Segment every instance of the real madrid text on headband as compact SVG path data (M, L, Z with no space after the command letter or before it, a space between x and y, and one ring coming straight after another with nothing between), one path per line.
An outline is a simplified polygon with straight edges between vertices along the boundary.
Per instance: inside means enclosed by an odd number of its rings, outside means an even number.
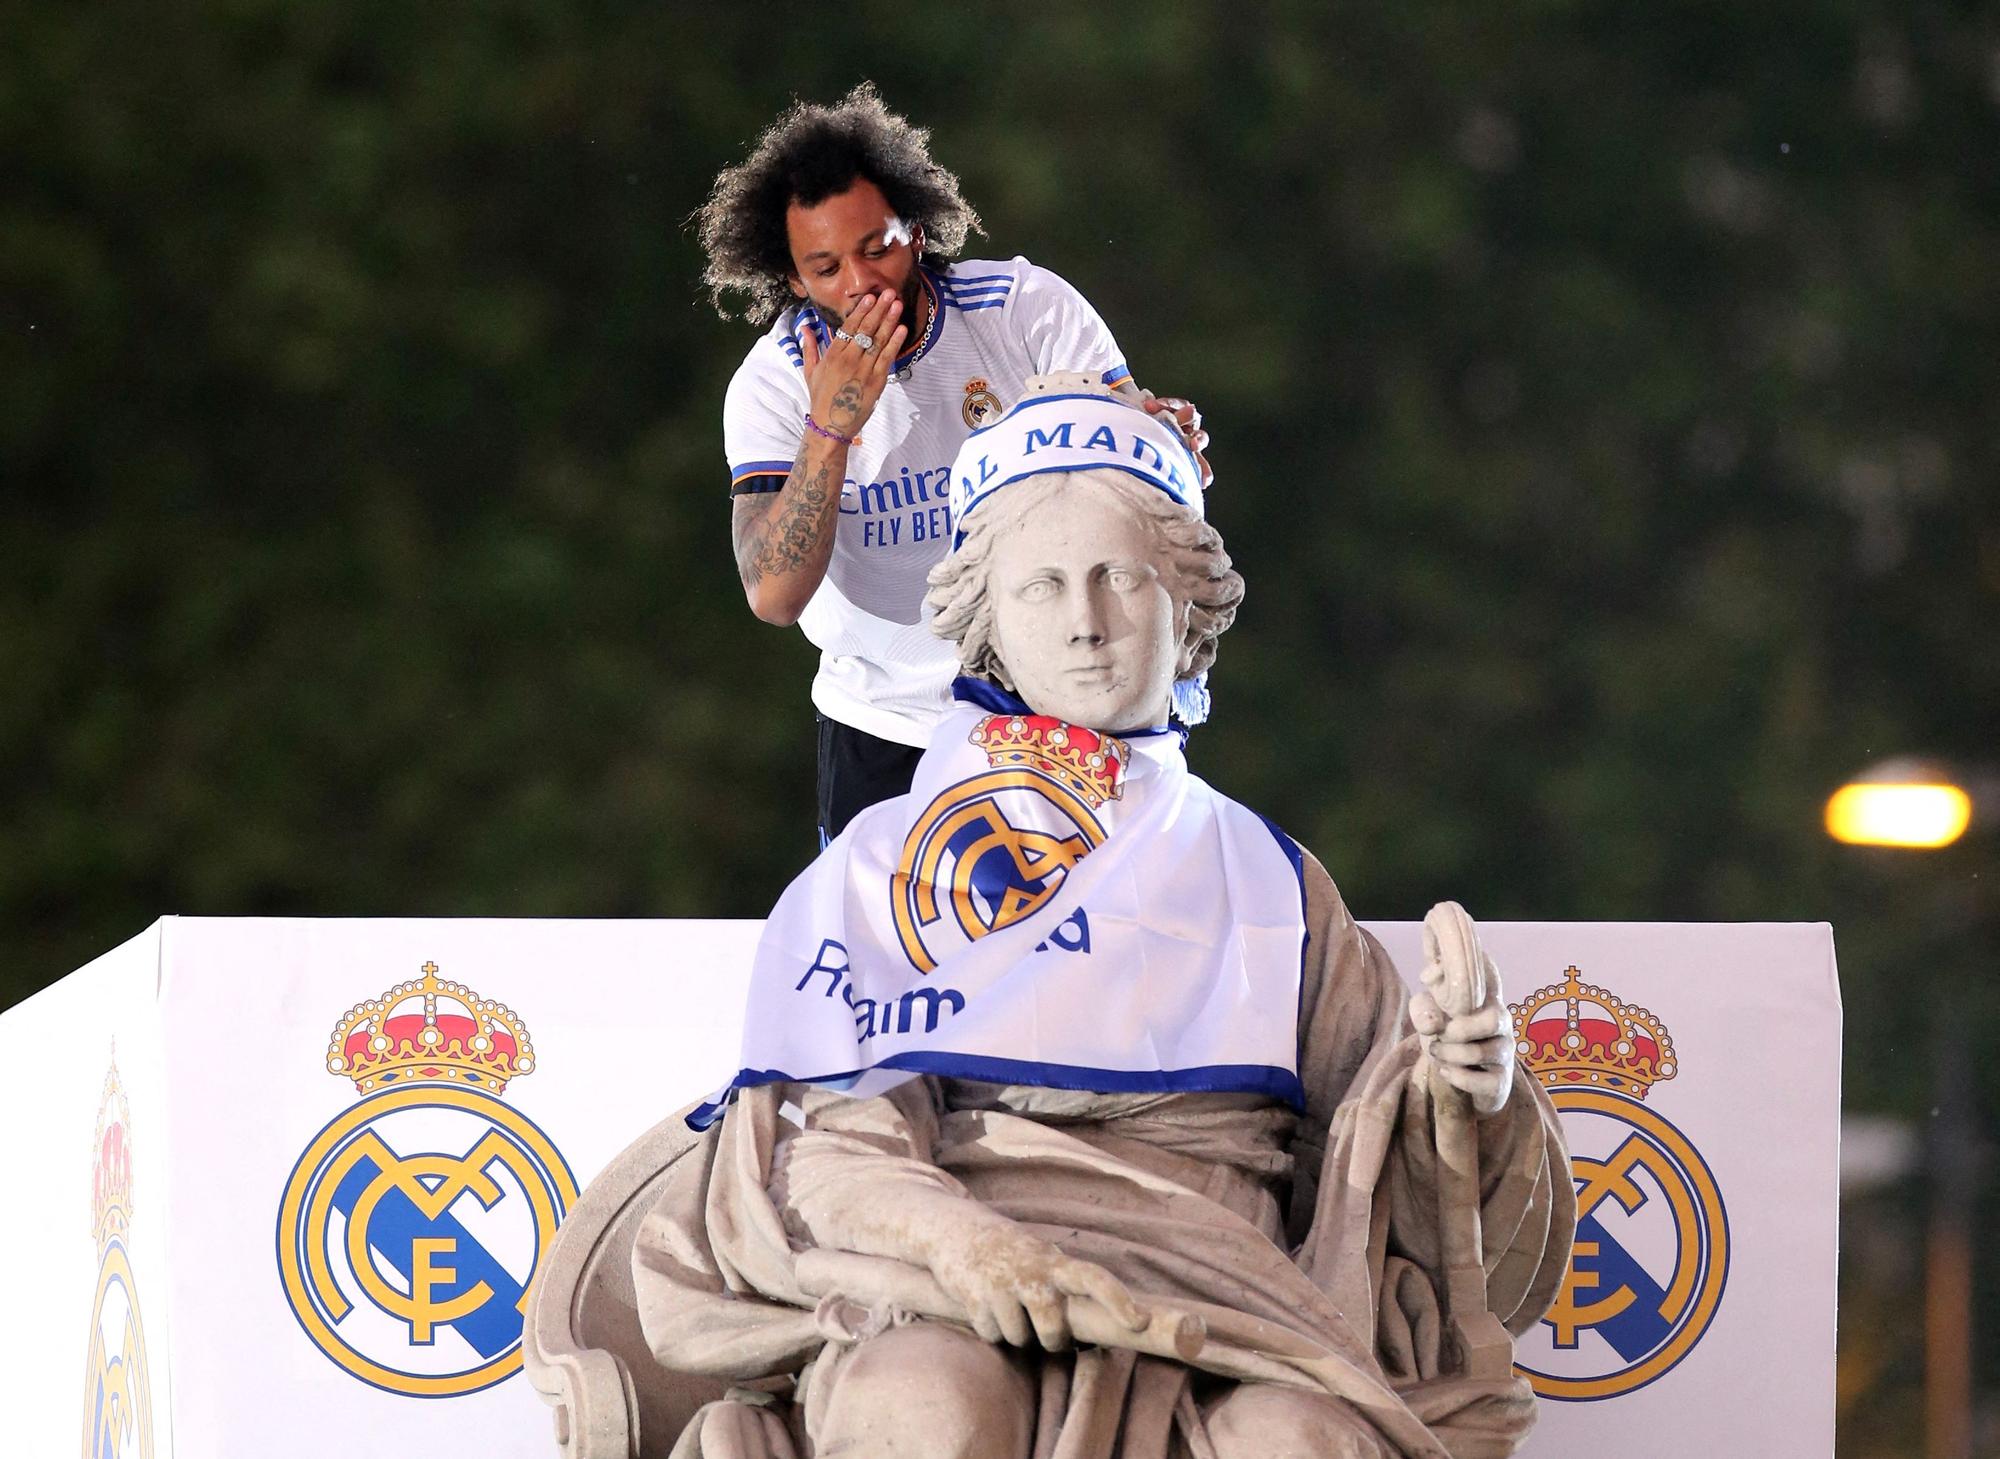
M954 549L963 542L967 515L1005 486L1038 475L1105 469L1121 470L1159 489L1175 501L1202 514L1204 505L1199 463L1178 433L1141 408L1106 392L1029 394L996 423L973 432L961 447L952 467L950 494Z

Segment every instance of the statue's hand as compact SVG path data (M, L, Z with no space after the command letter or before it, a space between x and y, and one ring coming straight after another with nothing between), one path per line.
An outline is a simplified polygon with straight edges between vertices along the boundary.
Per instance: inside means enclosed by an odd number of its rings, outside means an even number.
M1460 1017L1449 1017L1427 987L1413 995L1409 1007L1410 1019L1430 1060L1444 1081L1465 1093L1478 1115L1490 1116L1504 1108L1513 1082L1516 1053L1506 1006L1501 997L1497 978L1492 978L1486 1002Z
M1410 1017L1430 1061L1447 1083L1465 1093L1477 1114L1488 1117L1504 1107L1512 1084L1515 1051L1498 970L1481 945L1474 920L1454 901L1436 904L1424 920L1423 941L1426 963L1421 976L1422 990L1411 999Z
M1094 1300L1135 1331L1145 1328L1148 1320L1121 1282L1099 1265L1064 1255L1059 1249L1008 1221L962 1223L930 1240L930 1267L940 1287L965 1309L976 1332L987 1341L1025 1347L1037 1341L1047 1351L1067 1350L1072 1340L1066 1308L1067 1298L1076 1297Z

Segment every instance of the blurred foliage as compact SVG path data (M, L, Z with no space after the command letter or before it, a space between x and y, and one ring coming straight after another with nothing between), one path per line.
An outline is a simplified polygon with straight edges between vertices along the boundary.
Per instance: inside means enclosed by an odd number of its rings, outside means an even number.
M1841 936L1852 1105L1921 1116L1928 1102L1923 999L1939 989L1998 1034L1993 842L1922 863L1837 852L1818 831L1819 800L1852 769L1893 750L2000 759L2000 531L1992 405L2000 323L2000 20L1982 7L1833 0L1646 6L1547 0L1339 8L1299 3L919 11L872 2L825 12L510 0L469 8L220 0L9 6L0 127L0 1007L166 913L758 916L811 852L810 648L744 610L728 553L719 401L751 334L707 311L685 215L792 94L831 99L864 75L923 123L989 224L974 254L1026 253L1075 281L1113 324L1141 382L1200 400L1216 438L1213 511L1252 590L1215 674L1219 717L1194 743L1195 768L1314 847L1364 917L1412 917L1446 894L1493 918L1830 919ZM1843 1451L1900 1454L1904 1426L1853 1411Z

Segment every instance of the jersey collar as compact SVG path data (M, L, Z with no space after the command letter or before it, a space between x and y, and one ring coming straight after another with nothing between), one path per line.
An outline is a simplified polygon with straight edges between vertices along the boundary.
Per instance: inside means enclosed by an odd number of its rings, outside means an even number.
M912 346L895 360L893 368L899 371L913 364L935 346L943 331L945 311L941 294L932 271L920 264L918 270L921 284L927 296L929 307L929 319L923 333Z

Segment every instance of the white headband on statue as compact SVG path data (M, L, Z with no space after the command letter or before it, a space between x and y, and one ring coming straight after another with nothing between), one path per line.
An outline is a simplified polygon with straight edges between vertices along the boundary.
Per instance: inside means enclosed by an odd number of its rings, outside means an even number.
M1120 469L1148 483L1200 515L1204 509L1199 465L1178 433L1136 405L1102 392L1028 394L997 422L972 433L960 449L951 469L950 501L954 549L963 542L966 516L1004 486L1038 475L1100 469Z

